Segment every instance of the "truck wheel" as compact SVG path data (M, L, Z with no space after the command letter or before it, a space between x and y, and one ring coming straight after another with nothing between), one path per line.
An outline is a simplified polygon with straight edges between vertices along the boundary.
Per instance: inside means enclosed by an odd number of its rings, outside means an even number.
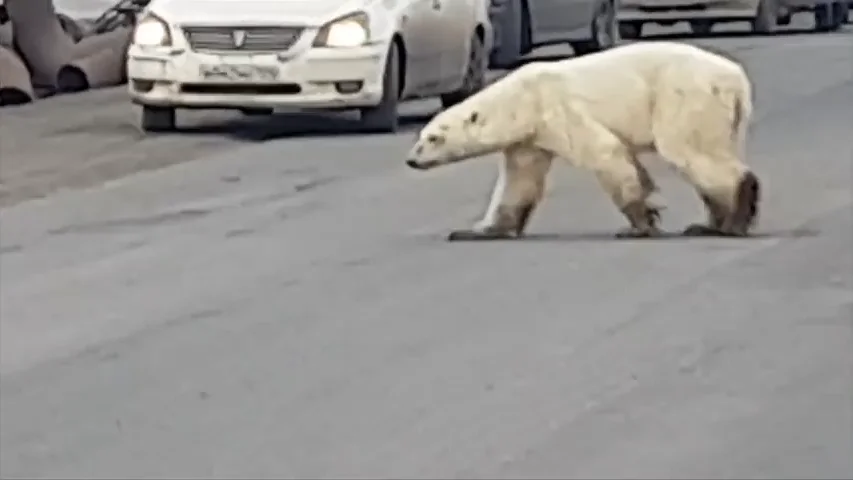
M392 42L387 58L383 76L383 88L381 101L377 106L361 109L361 125L366 132L373 133L395 133L399 126L399 119L398 110L400 86L400 62L397 42Z
M456 91L441 95L441 103L443 108L448 108L462 101L481 90L486 85L486 73L485 50L483 41L478 34L474 33L471 40L468 63L462 87Z
M176 128L176 108L164 107L142 106L141 127L144 132L163 132L174 131Z

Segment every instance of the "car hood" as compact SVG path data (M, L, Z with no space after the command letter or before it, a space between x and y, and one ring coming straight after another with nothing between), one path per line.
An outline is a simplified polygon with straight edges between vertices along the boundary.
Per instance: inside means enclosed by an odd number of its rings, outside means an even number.
M364 7L368 0L153 0L149 6L149 11L171 23L180 24L205 25L258 25L281 24L313 26L319 26L339 16Z

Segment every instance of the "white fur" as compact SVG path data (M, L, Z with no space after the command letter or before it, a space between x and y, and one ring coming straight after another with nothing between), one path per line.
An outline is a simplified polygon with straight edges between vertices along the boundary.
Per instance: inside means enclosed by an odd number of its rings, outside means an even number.
M743 161L743 145L752 112L752 87L744 69L736 62L694 46L672 42L641 42L578 58L554 62L540 62L524 65L470 98L436 115L423 129L409 155L409 164L418 168L430 168L503 150L506 158L487 212L476 228L494 224L497 207L541 197L544 179L552 156L560 157L576 166L593 172L618 207L645 200L656 188L636 156L644 152L657 152L702 193L716 199L728 208L733 206L735 190L746 168Z

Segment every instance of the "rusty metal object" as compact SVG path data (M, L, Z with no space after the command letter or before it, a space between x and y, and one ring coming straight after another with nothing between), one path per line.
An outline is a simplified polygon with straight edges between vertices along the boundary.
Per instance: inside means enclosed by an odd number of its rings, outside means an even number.
M59 13L57 17L64 32L71 37L73 42L79 42L86 34L82 24L81 23L65 14Z
M90 88L117 85L125 81L126 50L130 41L137 14L148 4L150 0L122 0L93 21L84 22L56 12L52 0L5 0L5 8L8 13L9 24L14 28L14 42L16 49L31 72L33 86L37 91L46 90L50 93L80 91Z
M13 43L13 28L4 5L0 5L0 46L12 47Z
M63 65L60 69L57 76L57 85L60 92L77 92L95 88L118 85L126 82L126 51L131 38L131 29L126 27L107 33L87 38L80 42L80 47L85 46L88 54L77 58Z
M56 84L56 77L60 67L73 56L74 42L63 30L51 0L5 0L5 5L15 32L15 42L19 52L33 73L33 84L37 87L53 88Z
M0 106L22 104L31 102L35 99L35 95L31 81L30 73L21 58L10 48L0 45Z
M125 27L134 27L137 16L152 0L118 0L120 1L106 11L92 22L92 33L99 34L108 32Z

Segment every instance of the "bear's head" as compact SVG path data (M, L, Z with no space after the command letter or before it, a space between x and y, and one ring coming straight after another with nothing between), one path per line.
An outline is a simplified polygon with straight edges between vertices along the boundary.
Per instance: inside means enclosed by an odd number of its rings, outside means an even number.
M412 168L423 170L497 152L531 137L537 116L526 112L532 104L525 96L525 92L518 93L517 83L501 80L489 86L465 100L438 113L420 132L417 140L407 156L406 164Z
M438 114L420 131L417 141L410 151L407 158L407 165L416 169L427 169L481 155L500 149L500 146L492 145L488 142L484 142L482 136L487 120L483 114L476 110L464 110L453 107Z
M520 67L459 103L437 114L421 131L415 144L408 154L406 164L412 168L424 170L504 150L513 145L532 141L541 127L543 114L542 85L553 80L553 68L545 61ZM560 77L556 77L558 83L564 80Z

